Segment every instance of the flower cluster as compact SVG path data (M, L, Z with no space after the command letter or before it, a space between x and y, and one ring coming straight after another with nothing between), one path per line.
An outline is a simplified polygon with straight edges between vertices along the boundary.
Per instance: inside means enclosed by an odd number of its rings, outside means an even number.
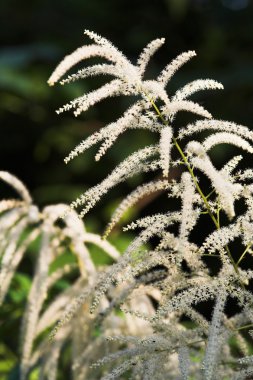
M128 178L141 172L161 171L163 178L141 185L125 198L115 211L105 233L106 237L127 209L151 192L164 191L171 198L178 198L182 203L178 211L170 211L145 217L130 224L126 229L142 229L119 260L99 282L95 290L92 311L98 306L100 301L113 284L134 284L129 296L133 300L136 290L148 292L150 288L158 292L158 303L154 314L147 314L121 306L123 311L149 321L153 329L153 335L141 340L135 337L117 337L133 343L133 347L109 355L97 362L96 367L114 360L116 368L102 378L106 380L118 378L127 371L131 371L133 379L159 379L170 378L197 379L245 379L253 374L252 359L249 355L247 340L240 332L244 327L253 323L252 305L253 297L248 285L253 276L252 268L243 269L241 265L246 256L252 253L253 211L253 172L251 168L242 170L238 168L243 156L235 156L220 168L216 168L212 159L212 149L219 144L230 144L248 154L253 154L253 133L247 127L226 121L212 119L212 115L199 104L188 99L199 90L222 89L222 84L210 79L199 79L187 84L172 96L168 96L166 88L170 80L179 68L196 55L194 51L182 53L166 66L155 80L144 80L144 74L150 58L163 43L164 39L154 40L145 48L134 65L106 39L86 30L85 33L94 43L78 49L63 60L55 70L48 81L51 85L60 80L62 84L95 75L106 74L116 78L96 90L77 98L61 108L58 112L73 109L76 116L107 97L123 95L134 95L137 100L120 118L96 132L78 145L65 159L66 163L97 143L101 145L95 157L98 161L126 129L140 128L147 129L159 135L159 143L138 150L124 160L100 183L87 191L71 204L71 209L81 207L80 217L84 216L110 189ZM181 111L187 111L205 118L174 130L173 126L176 115ZM62 80L63 75L77 63L96 56L110 62L88 66ZM192 239L192 230L200 230L202 223L212 223L213 229L200 244ZM215 300L211 322L197 309L200 302ZM224 305L232 298L236 300L240 311L232 317L227 316ZM246 357L238 362L229 344L230 337L235 337L239 351ZM214 275L207 264L206 257L218 261L220 266L219 272ZM181 174L180 180L171 180L170 171L177 166ZM241 253L232 251L233 242L240 239L243 249ZM187 317L191 322L191 329L187 328L182 322ZM243 212L237 212L238 201L244 204ZM193 356L198 356L197 363L192 361ZM203 183L209 183L208 188L203 189ZM244 365L243 369L238 369L238 365ZM193 134L200 137L193 140ZM206 132L204 140L202 131Z
M126 159L101 183L90 189L71 204L72 208L83 207L80 216L84 216L99 200L103 194L127 178L140 172L161 170L164 179L152 181L140 186L124 199L115 211L105 233L106 237L126 210L148 194L161 190L166 191L169 197L181 198L181 210L145 217L130 224L127 229L142 228L141 232L129 246L123 256L100 281L95 291L92 310L98 305L100 300L113 283L121 284L130 281L136 289L152 288L160 293L158 305L154 316L123 308L126 312L148 320L153 328L155 336L142 341L137 339L133 348L110 355L100 361L100 365L121 357L127 358L104 379L120 378L121 374L132 368L133 378L151 378L164 379L168 373L173 378L177 378L180 372L183 379L191 377L208 379L223 378L245 379L252 374L251 359L240 360L241 365L248 365L248 369L234 370L236 362L228 342L230 336L236 336L238 346L243 354L247 355L247 345L239 331L246 325L252 323L252 295L247 286L253 274L251 269L242 269L240 265L247 254L251 253L253 224L252 169L240 170L236 169L243 156L235 156L219 170L213 165L211 151L214 146L225 143L233 145L249 154L253 153L253 134L247 127L220 120L214 120L208 111L198 104L187 99L194 93L200 90L224 88L214 80L196 80L186 85L170 98L165 90L168 82L180 67L196 54L192 51L181 54L168 65L155 80L144 80L144 72L151 56L164 43L164 39L154 40L143 50L135 66L107 40L89 31L84 31L95 43L78 49L63 60L49 79L49 84L54 84L76 63L93 56L104 58L111 63L89 66L62 80L62 84L93 75L108 74L117 78L100 88L82 96L61 108L59 112L75 108L75 116L106 97L122 95L134 95L140 97L120 118L89 137L75 148L65 160L66 163L96 143L102 143L96 157L97 161L127 128L145 128L160 135L158 144L138 150ZM207 119L173 130L173 123L178 111L189 111ZM215 227L200 246L191 240L191 230L200 228L203 218L208 218ZM194 306L211 299L217 299L211 324ZM226 302L231 297L236 299L241 311L232 318L228 318L224 310ZM222 264L219 273L214 276L205 261L205 256L216 258ZM237 261L229 246L238 237L244 248ZM185 167L179 181L169 181L169 171L176 166ZM236 216L235 205L238 200L244 201L245 212ZM203 191L199 176L207 178L210 184L209 194ZM192 135L204 131L211 132L205 139L189 140ZM189 330L180 323L184 316L188 317L195 327ZM191 356L199 352L199 367L191 362ZM204 358L201 360L202 344L207 341ZM175 365L174 352L178 352L178 364ZM159 239L157 244L150 243L154 236ZM164 352L170 357L170 361L163 359ZM151 244L152 249L146 250L147 243ZM131 299L136 294L132 290ZM225 362L235 363L226 366ZM175 233L175 224L179 232ZM182 264L187 265L187 271Z
M0 246L2 255L0 276L2 301L8 289L14 272L31 242L40 237L36 269L23 321L22 375L24 380L31 370L42 360L41 377L56 378L57 361L66 340L71 338L73 343L73 376L75 380L94 379L111 380L130 375L133 380L193 379L208 380L224 379L245 380L253 377L253 359L251 355L253 316L253 295L251 289L253 271L246 259L253 253L253 169L240 164L253 152L253 132L245 126L226 121L213 119L211 114L199 104L189 100L191 95L201 90L223 89L223 85L211 79L199 79L187 84L170 97L165 89L178 69L196 55L194 51L182 53L168 64L154 80L145 80L144 75L150 58L165 41L161 38L149 43L134 65L108 40L86 29L85 33L93 42L78 49L63 59L49 79L50 86L59 81L63 84L101 74L112 76L112 80L99 88L77 98L60 108L57 112L73 110L76 117L107 97L134 95L134 102L119 119L102 128L77 145L65 159L66 163L96 144L101 144L94 159L99 160L126 130L139 128L148 130L158 135L158 141L131 154L113 170L106 178L73 201L69 211L62 205L46 207L41 213L33 204L29 193L20 181L6 172L0 172L0 178L15 187L22 200L4 200L0 204ZM140 230L121 256L106 240L96 235L87 233L80 219L113 187L139 173L160 171L161 175L133 190L116 208L104 233L106 239L127 209L154 192L163 192L178 205L178 209L169 210L166 203L162 212L140 218L127 225L124 230ZM73 266L79 269L76 281L44 306L48 292L57 280L71 271ZM213 158L213 148L222 144L229 144L245 154L234 156L217 168ZM91 259L86 243L96 244L110 256L115 263L105 268L98 268ZM187 125L174 127L175 118L180 111L190 112L202 118ZM52 271L52 264L68 248L76 258L71 264ZM74 65L93 57L102 58L102 63L91 65L63 78ZM41 334L56 323L51 335L52 341L50 351ZM202 241L195 238L203 229L203 225L208 225L209 229ZM238 305L234 315L227 310L232 299ZM57 219L64 214L64 227L57 226ZM209 318L200 306L207 302ZM175 180L171 174L176 167L178 176ZM29 231L23 239L23 230ZM99 325L100 332L93 335Z
M62 351L66 350L66 343L71 340L71 348L73 352L72 365L73 378L77 379L92 378L94 371L89 366L103 355L108 345L104 337L109 335L132 334L142 337L152 332L150 326L131 314L124 320L115 312L115 308L126 299L125 289L111 289L111 293L102 297L97 314L92 316L88 311L90 300L104 267L95 266L90 254L89 245L94 245L112 260L117 262L120 256L116 248L108 242L103 240L97 235L86 231L83 223L74 211L68 214L62 226L58 226L58 220L67 206L62 204L46 206L41 212L33 203L31 196L23 183L10 173L1 171L0 179L11 186L19 195L19 199L5 199L0 201L1 264L0 275L0 304L3 303L19 265L25 256L32 250L36 263L25 309L22 320L21 341L20 378L24 380L28 379L35 368L39 369L41 379L56 379ZM141 294L136 298L128 303L129 307L144 307L148 313L154 313L153 307L146 294ZM59 283L65 284L59 293ZM100 377L102 371L97 371L96 379ZM100 335L95 335L99 325ZM48 339L48 332L51 328L50 341ZM113 345L120 348L122 343Z

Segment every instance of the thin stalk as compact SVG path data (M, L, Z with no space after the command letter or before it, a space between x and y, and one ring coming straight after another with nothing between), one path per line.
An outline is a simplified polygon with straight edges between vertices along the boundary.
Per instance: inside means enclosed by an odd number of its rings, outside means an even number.
M218 206L217 211L217 221L220 229L220 210L221 210L220 206Z
M239 264L243 259L245 255L248 251L252 245L251 241L246 247L244 251L237 262L236 264L237 268Z
M253 327L253 324L247 324L249 325L245 325L238 328L233 331L238 331L246 329Z
M215 190L214 188L211 192L210 191L208 195L206 195L206 199L208 199L215 191Z

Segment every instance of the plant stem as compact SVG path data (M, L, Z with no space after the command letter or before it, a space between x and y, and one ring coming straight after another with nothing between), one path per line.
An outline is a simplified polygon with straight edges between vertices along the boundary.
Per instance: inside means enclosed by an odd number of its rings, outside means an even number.
M243 259L245 255L248 251L252 245L252 242L249 242L244 251L237 262L236 264L237 268L239 264Z
M245 325L240 327L236 329L235 330L235 331L239 331L245 329L253 327L253 324L247 324L249 325Z

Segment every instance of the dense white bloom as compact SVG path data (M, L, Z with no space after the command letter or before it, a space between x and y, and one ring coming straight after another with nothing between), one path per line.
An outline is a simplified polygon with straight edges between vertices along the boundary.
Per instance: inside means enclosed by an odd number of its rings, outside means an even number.
M157 50L164 44L165 40L166 39L162 38L160 39L156 39L150 42L144 49L140 55L138 59L137 63L139 67L139 72L142 76L144 74L146 67L150 59Z
M166 127L161 130L160 145L160 146L161 166L163 171L163 175L164 177L168 177L169 173L170 161L171 150L172 144L172 131L170 126Z
M104 237L106 237L117 223L125 212L127 210L140 200L142 198L150 194L151 193L163 190L170 189L172 185L166 180L162 180L164 181L152 181L138 187L124 199L116 209L113 214L104 234Z
M214 143L208 139L207 137L207 144L204 143L203 145L197 142L192 142L188 144L188 151L192 154L196 155L190 159L193 165L204 173L211 181L213 185L220 197L220 202L221 206L224 210L230 219L234 217L234 200L243 189L241 184L234 184L230 183L226 176L224 179L224 171L223 173L216 170L212 163L210 159L205 152L205 147L208 151L210 141L210 147Z
M27 189L23 183L16 177L8 172L4 171L0 171L0 179L12 186L15 189L22 199L26 204L30 204L32 201L31 197L28 190Z
M81 217L85 215L97 202L102 196L108 192L108 190L115 186L129 177L133 176L133 175L143 171L153 171L158 169L160 165L160 161L154 160L149 159L154 156L158 153L158 146L151 146L140 150L130 156L125 160L116 168L112 172L108 177L103 180L100 184L95 186L82 195L75 201L71 203L71 208L76 208L81 205L85 205L85 207L80 214Z
M167 104L166 107L163 107L163 111L165 115L166 115L171 119L174 117L177 112L181 111L185 111L193 113L206 118L212 118L212 115L200 105L191 101L181 100L177 101L171 101L173 102Z
M172 62L168 64L158 77L157 80L165 86L166 86L169 81L173 76L177 70L189 60L193 57L197 55L195 51L189 51L181 54L175 58Z
M179 238L180 244L178 248L178 252L181 259L184 255L185 245L187 245L190 231L191 231L196 223L198 215L194 208L194 203L195 189L191 177L188 172L183 173L181 178L182 184L182 202L181 221L179 233Z
M191 95L201 90L216 89L223 89L223 85L215 80L207 79L201 80L203 79L199 79L194 81L187 84L182 88L177 91L172 99L173 101L178 100L183 100L187 98Z
M243 138L232 133L225 132L221 132L219 133L215 133L210 136L204 140L203 145L203 146L206 152L216 145L224 143L234 145L249 152L249 153L253 153L253 147Z
M210 380L215 379L215 374L217 363L219 360L219 353L221 348L221 344L223 339L222 333L222 329L221 327L225 304L227 297L226 291L221 287L218 294L216 304L214 309L213 316L209 331L209 337L206 350L204 361L204 372L206 380Z
M213 120L199 120L192 124L188 124L187 126L180 129L178 137L181 139L186 136L189 136L193 134L207 130L214 131L222 131L232 133L240 136L253 142L253 133L248 127L237 124L232 122L212 119Z
M189 370L190 362L189 355L189 351L187 347L181 347L178 352L179 363L179 367L181 372L182 378L183 380L187 380L189 375Z

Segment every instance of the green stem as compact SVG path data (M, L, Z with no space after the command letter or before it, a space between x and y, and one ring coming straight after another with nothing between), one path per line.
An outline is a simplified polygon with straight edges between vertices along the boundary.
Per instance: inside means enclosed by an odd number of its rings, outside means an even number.
M207 196L206 194L206 199L208 199L215 191L215 189L213 189Z
M243 259L245 255L248 251L250 248L252 244L251 241L246 247L244 251L237 262L236 264L237 268L239 264Z
M245 325L240 327L234 330L237 331L238 331L246 329L253 327L253 324L247 324L249 325Z

